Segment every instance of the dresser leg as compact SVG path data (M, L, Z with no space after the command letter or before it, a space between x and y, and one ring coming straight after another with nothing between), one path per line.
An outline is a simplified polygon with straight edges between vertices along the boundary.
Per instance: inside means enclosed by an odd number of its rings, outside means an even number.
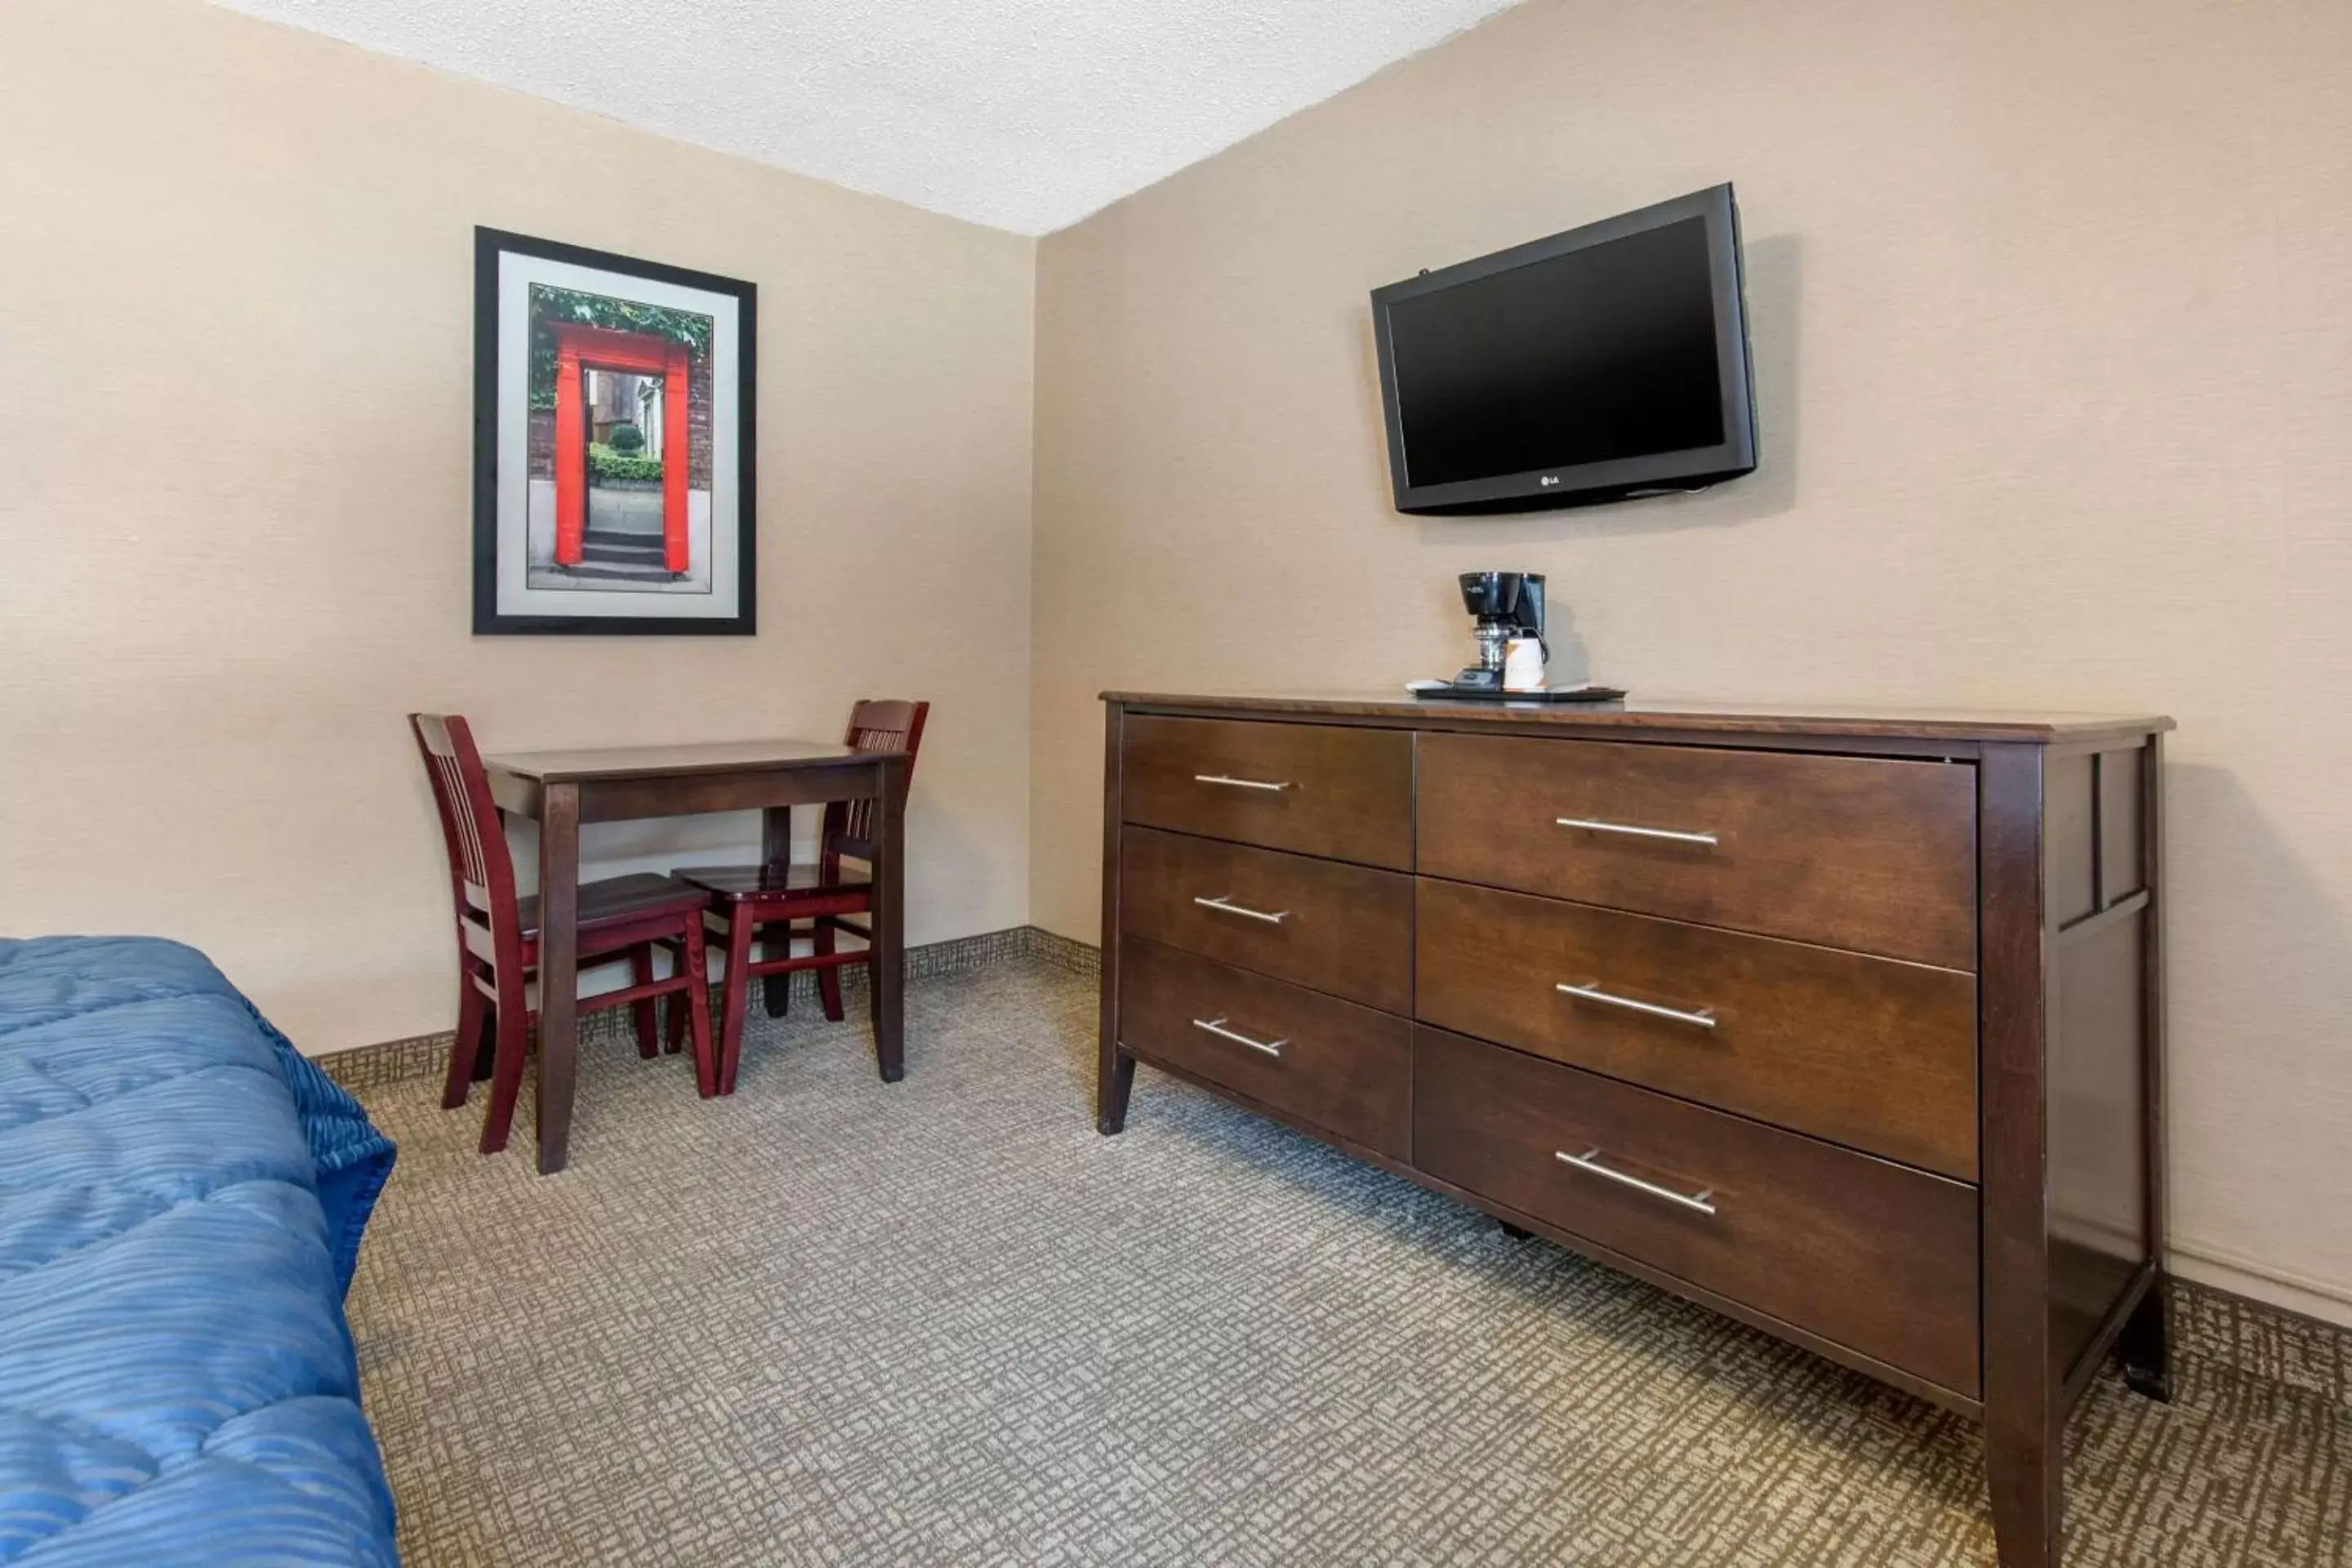
M1104 1047L1098 1079L1097 1131L1104 1135L1114 1135L1123 1131L1134 1074L1134 1058L1112 1044Z
M2136 1392L2160 1403L2170 1403L2173 1396L2169 1342L2168 1279L2158 1274L2122 1330L2116 1343L2126 1384Z
M1506 1236L1515 1241L1523 1241L1530 1239L1532 1236L1531 1232L1510 1222L1497 1219L1496 1223Z
M1988 1429L1988 1467L2000 1568L2057 1568L2060 1534L2062 1471L2061 1453L2048 1441L2010 1441Z

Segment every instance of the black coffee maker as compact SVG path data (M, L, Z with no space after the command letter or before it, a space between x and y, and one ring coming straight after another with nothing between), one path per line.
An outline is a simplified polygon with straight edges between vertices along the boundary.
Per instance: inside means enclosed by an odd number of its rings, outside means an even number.
M1544 657L1549 659L1549 646L1543 642L1545 579L1541 574L1496 571L1463 573L1458 580L1465 606L1474 619L1473 634L1478 647L1478 662L1463 669L1451 683L1456 691L1486 695L1502 693L1507 649L1513 637L1533 636L1543 647Z
M1461 574L1458 584L1465 606L1474 620L1473 634L1478 647L1478 662L1462 669L1452 681L1417 681L1407 688L1414 696L1425 699L1484 699L1546 702L1587 702L1612 700L1625 695L1621 689L1593 686L1569 688L1545 687L1527 691L1507 691L1504 682L1507 647L1514 638L1535 637L1547 662L1550 654L1545 630L1545 576L1538 574L1488 571Z

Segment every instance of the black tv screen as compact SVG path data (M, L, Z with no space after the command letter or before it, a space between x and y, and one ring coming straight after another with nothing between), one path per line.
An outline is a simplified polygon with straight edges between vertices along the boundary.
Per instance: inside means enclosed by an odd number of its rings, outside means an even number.
M1537 510L1701 486L1751 471L1757 459L1732 188L1725 185L1379 289L1372 294L1397 508L1406 512L1456 513Z

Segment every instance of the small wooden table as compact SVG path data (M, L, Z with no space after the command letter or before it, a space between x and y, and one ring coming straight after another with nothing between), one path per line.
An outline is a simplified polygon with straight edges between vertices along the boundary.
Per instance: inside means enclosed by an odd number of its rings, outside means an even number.
M873 828L871 1013L881 1077L894 1082L903 1076L903 816L909 758L902 751L854 752L834 742L772 740L511 754L485 759L491 792L501 811L538 820L540 826L540 1054L536 1109L540 1172L549 1174L564 1167L575 1092L576 1039L578 836L582 823L756 809L763 811L762 857L772 867L790 865L790 808L796 805L872 798L878 803Z

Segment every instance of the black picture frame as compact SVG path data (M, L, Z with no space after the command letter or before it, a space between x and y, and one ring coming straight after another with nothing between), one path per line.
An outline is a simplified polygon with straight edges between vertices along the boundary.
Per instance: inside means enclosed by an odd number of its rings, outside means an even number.
M473 590L472 632L478 636L548 635L593 636L756 636L757 630L756 427L757 287L752 282L484 226L475 228L475 370ZM499 609L500 258L520 255L731 297L737 308L737 333L735 566L736 603L732 616L518 614Z

